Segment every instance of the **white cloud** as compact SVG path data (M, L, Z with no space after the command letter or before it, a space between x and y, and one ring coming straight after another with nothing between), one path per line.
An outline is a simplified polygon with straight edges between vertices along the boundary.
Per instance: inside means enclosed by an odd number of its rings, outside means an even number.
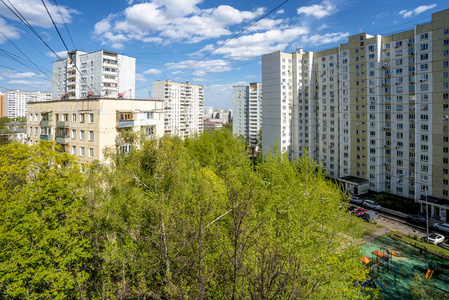
M302 38L302 42L315 46L327 44L332 43L336 43L342 40L346 40L349 35L349 33L337 32L339 33L327 33L323 35L318 35L318 34L310 36L305 36Z
M321 31L325 29L329 28L329 26L325 24L322 24L321 26L317 28L317 31Z
M66 59L67 57L67 51L58 51L60 52L56 52L57 56L52 52L48 52L45 54L49 57L56 58L58 58L58 56L62 59Z
M297 9L297 14L299 15L304 14L307 16L312 16L318 19L334 14L337 12L336 6L329 1L325 0L320 4L316 4L309 6L304 6Z
M8 0L10 1L5 3L12 7L10 3L16 8L31 25L36 26L47 28L52 28L53 26L50 18L45 8L40 0ZM67 6L59 5L59 9L66 23L70 23L72 21L73 15L79 13L79 12L73 9L68 8ZM58 10L57 6L52 4L48 1L46 1L46 5L54 20L58 24L63 24L63 20ZM18 19L5 5L0 5L0 15L15 21Z
M246 75L245 78L252 79L260 78L260 76L258 75Z
M41 91L47 91L51 90L51 82L47 81L41 81L21 80L12 80L8 82L9 87L10 86L14 85L15 87L13 88L22 89L27 89L29 90L31 86L33 89L37 89Z
M144 70L143 74L148 74L146 75L150 74L154 75L161 74L162 72L161 70L155 69L150 69L145 71Z
M193 75L198 76L203 76L207 73L224 72L232 70L232 68L229 61L219 59L217 60L211 60L201 61L197 63L193 60L189 60L177 63L168 63L164 65L169 69L177 69L177 71L174 71L173 74L177 74L184 70L184 69L191 68L194 70Z
M275 29L264 32L257 33L242 36L230 41L222 47L216 50L213 54L222 54L227 58L235 60L244 60L263 55L264 54L280 50L284 50L288 45L298 39L302 35L309 33L309 29L305 27L290 27L292 28L280 29ZM199 55L203 53L211 51L213 49L213 45L207 45L194 55ZM216 44L220 44L223 42L219 42Z
M135 80L139 82L145 83L147 81L143 74L139 73L136 73Z
M285 12L283 11L285 10L281 9L277 11L276 14L282 14Z
M433 8L437 6L437 4L433 4L429 5L425 5L419 6L416 8L412 10L403 10L399 12L399 16L400 15L404 18L415 16Z
M238 81L240 82L235 82L227 84L205 85L204 88L204 97L205 101L204 106L211 106L215 108L226 109L232 108L232 86L246 85L249 83L244 81Z
M21 73L13 73L5 75L6 76L10 78L20 78L18 79L27 78L40 77L43 75L38 75L32 72L25 72Z
M3 18L0 18L0 29L3 34L9 39L17 39L20 37L20 33L18 29L13 26L9 25ZM0 44L4 43L7 39L2 35L0 35Z
M185 4L186 0L153 0L149 2L133 4L120 13L110 15L96 24L93 33L95 37L99 39L105 44L123 43L130 40L137 40L148 43L152 42L155 43L168 44L175 41L189 43L196 43L209 38L218 38L224 35L230 35L233 31L228 27L236 25L263 15L265 8L258 8L253 11L240 11L228 5L221 5L215 8L205 9L200 9L196 6L203 0L192 0ZM267 27L270 21L263 22L261 26ZM270 24L279 24L272 20ZM117 42L117 38L123 39Z

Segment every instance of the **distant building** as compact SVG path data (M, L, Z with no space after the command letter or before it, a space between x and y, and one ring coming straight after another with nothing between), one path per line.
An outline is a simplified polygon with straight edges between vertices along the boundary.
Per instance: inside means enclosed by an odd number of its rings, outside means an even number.
M233 134L243 135L250 144L258 144L258 135L261 128L262 120L262 87L261 83L250 83L249 85L241 86L233 86Z
M121 132L130 130L141 131L145 136L158 138L164 135L163 110L163 101L157 100L122 99L98 98L85 99L55 100L45 102L30 102L27 120L27 128L30 144L43 140L54 141L62 146L62 151L70 153L79 157L82 163L95 160L104 160L103 150L106 147L115 147L122 152L128 152L132 146L121 138Z
M121 93L125 99L132 99L135 95L135 58L130 57L113 52L102 50L94 52L85 52L76 50L67 53L67 58L53 62L53 72L52 99L60 99L65 95L70 99L77 99L86 98L91 91L96 97L107 98L117 98Z
M14 91L7 91L6 96L5 102L6 102L5 112L7 117L12 118L25 117L27 114L27 106L29 102L38 102L47 101L51 100L51 93L41 93L40 91L34 92L21 92L18 90Z
M219 109L215 109L212 108L208 109L206 114L206 109L204 115L204 119L210 119L211 121L218 122L223 123L221 124L232 123L233 121L233 113L232 109L225 109L227 110Z
M218 129L221 129L223 125L221 122L215 122L208 119L207 119L205 120L204 121L204 131L207 132L211 132Z
M0 118L5 117L6 115L6 110L5 95L1 93L0 94Z
M176 135L183 138L192 136L196 133L201 134L203 130L203 86L191 84L189 82L183 83L179 83L168 80L163 81L153 81L153 98L156 99L164 100L165 118L165 133L171 135Z

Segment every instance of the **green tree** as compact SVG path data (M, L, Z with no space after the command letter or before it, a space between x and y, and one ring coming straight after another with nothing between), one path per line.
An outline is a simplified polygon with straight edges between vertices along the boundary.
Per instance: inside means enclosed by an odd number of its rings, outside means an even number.
M71 298L86 299L90 269L89 259L91 255L89 238L87 234L90 230L89 218L82 191L83 177L78 164L70 155L52 150L53 144L43 144L28 146L14 143L0 147L0 183L2 191L0 195L0 294L2 298L27 298L34 299L51 298L56 299Z

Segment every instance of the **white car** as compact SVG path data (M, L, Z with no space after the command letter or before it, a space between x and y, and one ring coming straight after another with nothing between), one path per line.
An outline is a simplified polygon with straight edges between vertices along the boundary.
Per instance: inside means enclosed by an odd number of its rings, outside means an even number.
M442 231L449 232L449 224L445 223L435 223L433 226L434 228Z
M429 243L431 243L436 245L444 242L445 238L442 235L434 233L432 233L427 237L427 241L428 239Z
M379 204L374 201L370 200L365 200L364 202L364 206L371 208L375 210L380 210L382 208Z
M363 202L364 201L360 198L356 196L352 196L354 197L351 197L351 202L353 202L357 204L362 204Z

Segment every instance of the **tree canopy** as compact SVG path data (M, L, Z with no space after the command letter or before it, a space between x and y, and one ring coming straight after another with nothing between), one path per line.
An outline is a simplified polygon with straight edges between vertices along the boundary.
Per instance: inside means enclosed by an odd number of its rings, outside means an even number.
M324 171L307 155L296 161L289 161L284 154L274 151L255 166L246 154L244 141L234 137L228 130L220 130L184 140L169 136L158 140L133 137L134 146L129 153L117 153L115 148L109 149L107 163L95 162L82 174L74 159L68 154L55 152L45 145L27 146L16 144L0 147L0 181L2 208L0 226L1 267L0 272L0 295L26 298L153 299L308 299L355 299L367 296L353 283L365 279L366 273L359 261L360 249L346 234L345 213L339 209L346 197L334 183L326 179Z

